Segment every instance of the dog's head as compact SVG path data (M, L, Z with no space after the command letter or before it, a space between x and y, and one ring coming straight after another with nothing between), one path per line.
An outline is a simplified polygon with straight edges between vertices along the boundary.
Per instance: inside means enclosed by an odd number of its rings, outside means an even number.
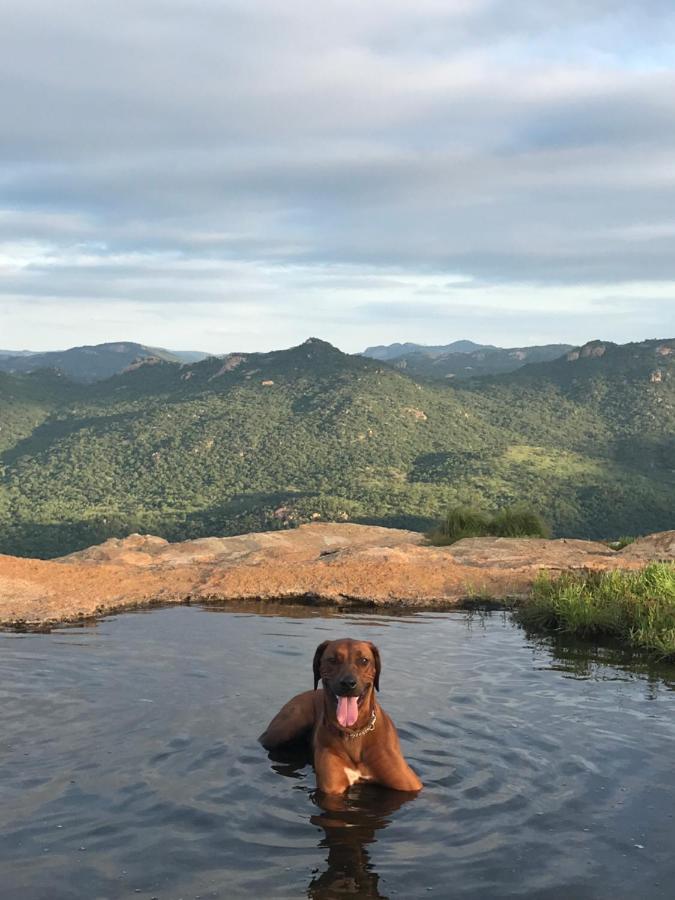
M316 648L313 664L315 691L321 681L327 694L331 696L335 703L337 718L341 725L353 726L358 715L358 711L368 699L374 688L378 690L381 667L379 650L372 642L347 639L341 639L332 641L325 641Z

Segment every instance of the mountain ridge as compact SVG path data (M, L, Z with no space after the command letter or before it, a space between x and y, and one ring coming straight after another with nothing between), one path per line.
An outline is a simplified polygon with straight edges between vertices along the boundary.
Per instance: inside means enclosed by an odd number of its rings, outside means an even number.
M461 339L445 345L424 345L412 342L395 343L387 345L377 345L368 347L360 354L382 361L390 361L412 353L420 353L430 357L447 353L469 353L478 350L492 348L493 345L480 344L466 339Z
M492 509L523 502L543 512L557 534L588 539L671 528L675 506L675 340L666 339L626 345L592 342L569 352L576 358L533 364L509 374L445 382L420 381L382 361L345 353L315 338L287 350L215 357L188 365L163 360L147 362L94 384L75 384L56 374L0 375L0 421L11 423L0 431L0 552L53 556L133 531L153 532L172 540L295 526L304 521L348 521L425 529L451 505L472 504Z
M108 378L143 358L152 359L163 359L183 363L207 356L195 351L170 351L129 341L119 341L92 345L84 345L68 348L62 351L48 351L42 352L24 351L15 355L6 355L0 351L0 370L13 374L28 373L41 369L56 369L76 381L90 382Z
M385 361L417 378L446 379L465 379L479 376L503 374L514 371L531 362L546 362L557 358L574 349L572 344L551 344L522 347L504 348L489 346L467 351L435 352L428 352L424 349L403 353Z

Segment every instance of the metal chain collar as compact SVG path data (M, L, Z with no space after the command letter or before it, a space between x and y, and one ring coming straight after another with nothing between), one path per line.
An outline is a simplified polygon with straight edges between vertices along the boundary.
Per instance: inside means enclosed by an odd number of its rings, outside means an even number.
M371 718L369 725L362 729L358 731L354 732L343 732L348 739L354 739L362 736L374 730L377 718L376 715L375 710L373 710Z

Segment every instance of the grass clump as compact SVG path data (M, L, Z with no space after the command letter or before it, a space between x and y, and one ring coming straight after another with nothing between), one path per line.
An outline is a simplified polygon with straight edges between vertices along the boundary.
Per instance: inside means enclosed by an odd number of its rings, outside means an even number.
M457 507L451 509L435 530L427 535L433 545L448 545L467 537L495 536L504 537L548 537L550 533L548 527L538 513L525 507L506 507L491 515L470 507Z
M608 637L660 658L675 659L675 566L670 563L652 563L641 570L620 570L586 573L564 573L554 578L543 572L535 582L530 596L517 611L517 617L522 624L533 629L547 631L554 630L587 638Z
M490 524L490 533L502 537L549 537L550 530L539 514L532 510L522 507L507 507L494 514Z
M466 537L484 536L489 534L490 518L480 510L467 507L458 507L450 510L435 530L431 532L428 536L432 543L439 545L450 544Z
M636 537L632 536L622 536L614 540L607 543L610 548L618 551L631 544L635 542Z

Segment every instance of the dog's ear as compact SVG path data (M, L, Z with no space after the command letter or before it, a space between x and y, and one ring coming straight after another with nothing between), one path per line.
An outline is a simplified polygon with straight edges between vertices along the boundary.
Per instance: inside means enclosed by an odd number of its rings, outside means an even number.
M313 662L314 684L314 690L316 690L321 677L320 674L320 667L323 654L330 641L326 640L318 646L315 652Z
M381 669L381 659L379 649L372 642L368 642L372 653L374 658L376 672L374 680L374 685L376 690L380 691L380 684L379 684Z

